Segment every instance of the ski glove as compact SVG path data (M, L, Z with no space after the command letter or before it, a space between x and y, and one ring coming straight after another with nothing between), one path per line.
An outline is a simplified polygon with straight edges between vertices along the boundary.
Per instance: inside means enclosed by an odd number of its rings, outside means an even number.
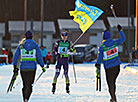
M45 72L46 72L46 71L45 67L42 67L42 71Z
M76 49L72 46L70 49L70 52L76 53Z
M121 31L122 29L121 25L117 25L118 31Z
M18 69L19 70L16 66L15 64L14 67L13 73L14 71L14 73L18 73Z

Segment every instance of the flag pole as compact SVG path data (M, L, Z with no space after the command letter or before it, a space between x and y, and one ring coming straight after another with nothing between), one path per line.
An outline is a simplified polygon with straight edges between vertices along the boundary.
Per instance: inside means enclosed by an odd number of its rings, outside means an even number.
M77 43L84 34L84 31L74 42L72 45L73 46Z

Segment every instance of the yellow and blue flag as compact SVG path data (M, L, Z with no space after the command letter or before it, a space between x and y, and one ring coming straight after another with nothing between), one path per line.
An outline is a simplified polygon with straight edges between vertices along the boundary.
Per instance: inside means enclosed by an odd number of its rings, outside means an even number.
M102 10L96 7L87 5L80 0L76 0L75 4L76 6L75 11L69 11L70 16L74 16L74 19L73 20L79 24L80 28L81 29L83 33L92 25L103 12Z

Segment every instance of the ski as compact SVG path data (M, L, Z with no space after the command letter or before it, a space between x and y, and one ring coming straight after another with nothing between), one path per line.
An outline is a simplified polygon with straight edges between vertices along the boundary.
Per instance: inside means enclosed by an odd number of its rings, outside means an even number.
M14 84L16 79L17 79L18 73L19 72L15 73L14 73L10 82L9 86L7 90L7 94L9 91L12 91L13 87ZM19 56L17 63L17 67L19 70L20 66L20 60L21 56Z
M98 74L97 72L96 75L96 91L101 91L101 72Z
M53 95L54 94L56 93L52 91Z
M68 84L70 83L66 84L66 93L70 94L70 92L69 88L70 84Z
M65 92L69 95L70 95L70 92Z
M101 73L100 71L99 78L99 91L101 91Z
M56 84L54 82L52 85L52 93L55 94L56 86Z
M9 86L7 90L7 94L9 91L12 91L13 86L18 75L18 73L14 73L10 82Z

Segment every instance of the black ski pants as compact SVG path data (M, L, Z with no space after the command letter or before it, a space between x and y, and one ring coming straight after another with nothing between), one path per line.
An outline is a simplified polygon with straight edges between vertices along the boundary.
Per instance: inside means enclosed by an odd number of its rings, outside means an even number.
M27 99L28 101L32 92L32 85L34 82L36 70L34 71L21 71L20 74L21 72L21 76L23 83L22 93L23 95L23 100Z
M120 70L120 65L112 67L111 68L105 69L106 75L106 79L108 86L110 95L112 100L117 101L116 98L115 91L116 93L116 80L119 74Z

